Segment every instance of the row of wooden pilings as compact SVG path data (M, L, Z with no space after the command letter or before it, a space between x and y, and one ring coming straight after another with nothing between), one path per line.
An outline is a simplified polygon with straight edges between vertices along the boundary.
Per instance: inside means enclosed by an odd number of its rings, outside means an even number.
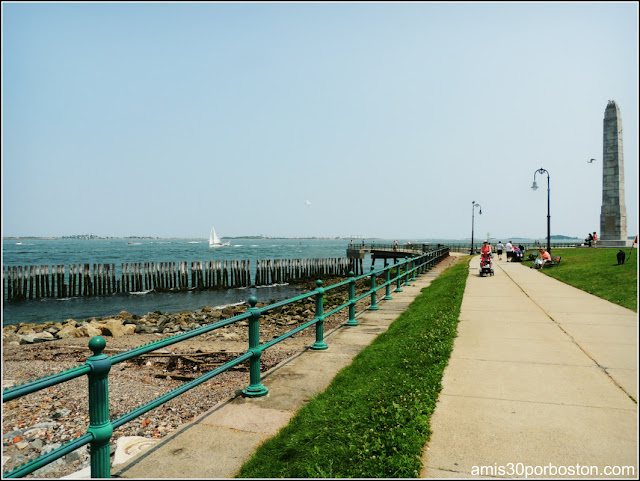
M115 294L154 291L245 287L272 285L306 277L324 275L347 275L354 267L353 259L341 258L322 258L318 259L275 259L257 260L253 271L249 260L202 261L123 263L120 270L116 271L116 264L76 264L60 265L3 266L2 276L3 298L7 300L99 296L106 296Z

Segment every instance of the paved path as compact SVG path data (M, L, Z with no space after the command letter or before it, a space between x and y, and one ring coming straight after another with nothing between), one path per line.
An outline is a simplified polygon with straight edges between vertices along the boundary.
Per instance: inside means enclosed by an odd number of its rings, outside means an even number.
M584 478L602 477L605 466L634 466L634 472L628 478L638 473L638 327L638 317L636 313L567 285L518 263L494 262L495 276L478 277L479 256L471 261L454 350L443 377L443 387L431 422L432 436L423 457L422 478L473 477L482 465L495 470L484 470L485 477L499 474L496 470L503 466L505 477L525 477L525 470L535 470L544 477L550 477L554 468L596 465L600 471Z
M211 410L154 446L119 466L112 468L112 476L128 478L229 478L234 476L240 468L253 454L260 443L276 434L311 397L325 390L340 369L350 364L353 358L391 324L409 305L420 292L425 287L447 267L453 263L455 254L407 286L402 286L403 293L392 292L392 300L378 302L379 311L365 311L356 317L360 325L352 327L343 326L325 334L325 341L330 348L323 351L307 350L264 374L261 383L270 389L266 397L249 399L239 396L221 402ZM384 295L384 290L380 290L379 299Z

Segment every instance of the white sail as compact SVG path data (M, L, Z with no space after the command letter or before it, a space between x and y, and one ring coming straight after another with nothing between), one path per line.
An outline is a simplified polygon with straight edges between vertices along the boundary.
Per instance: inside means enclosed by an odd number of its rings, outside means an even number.
M230 245L230 242L224 243L222 243L220 238L218 237L214 227L212 226L210 233L209 244L210 247L217 247L226 246Z

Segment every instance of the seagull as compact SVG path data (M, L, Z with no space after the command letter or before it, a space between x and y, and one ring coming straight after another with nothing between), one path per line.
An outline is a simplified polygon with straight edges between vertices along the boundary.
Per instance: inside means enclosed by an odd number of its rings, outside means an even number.
M309 206L311 205L311 202L308 200L306 200L305 203L308 207Z
M593 158L587 161L589 163L593 163L596 159Z

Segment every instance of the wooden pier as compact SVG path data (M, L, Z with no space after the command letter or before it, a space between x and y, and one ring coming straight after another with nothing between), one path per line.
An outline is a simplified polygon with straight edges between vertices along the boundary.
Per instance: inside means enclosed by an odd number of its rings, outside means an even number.
M121 294L154 291L159 292L198 289L214 289L261 286L284 283L297 279L327 275L347 275L352 266L347 258L319 258L315 259L276 259L258 260L253 271L249 260L199 261L123 263L118 271L115 264L88 264L12 266L3 266L2 277L3 299L8 300L105 296Z
M366 254L371 254L372 266L377 259L393 259L394 264L400 259L408 257L412 257L421 255L429 250L429 245L425 244L404 244L400 245L386 244L380 244L376 246L375 244L356 246L349 246L347 249L347 257L350 261L351 267L355 275L365 274L363 265L364 259Z

